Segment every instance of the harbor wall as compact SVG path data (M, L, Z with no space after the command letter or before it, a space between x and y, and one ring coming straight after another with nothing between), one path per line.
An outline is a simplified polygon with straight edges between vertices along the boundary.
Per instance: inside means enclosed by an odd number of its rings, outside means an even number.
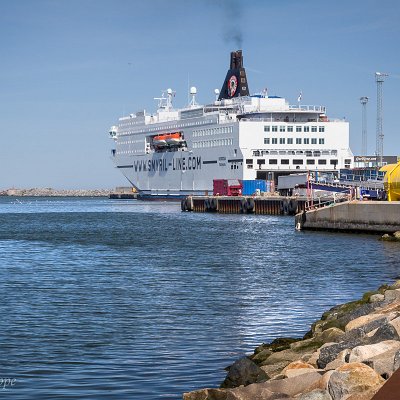
M296 229L303 230L309 229L320 230L328 230L358 232L392 233L400 230L400 202L376 201L351 201L335 204L321 208L302 212L301 214L296 215Z

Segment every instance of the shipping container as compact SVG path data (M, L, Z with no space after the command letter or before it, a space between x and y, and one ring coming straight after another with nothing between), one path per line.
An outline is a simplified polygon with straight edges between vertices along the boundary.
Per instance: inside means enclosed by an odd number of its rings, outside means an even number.
M213 182L213 195L216 196L238 196L242 194L242 184L240 180L232 179L214 179Z
M258 192L266 192L267 190L267 185L265 180L242 180L243 189L242 190L242 194L245 195L252 195L257 193Z

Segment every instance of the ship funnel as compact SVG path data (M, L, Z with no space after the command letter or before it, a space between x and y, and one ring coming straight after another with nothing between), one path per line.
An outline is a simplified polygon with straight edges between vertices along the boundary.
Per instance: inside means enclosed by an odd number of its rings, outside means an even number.
M249 96L249 92L245 70L243 67L243 61L242 50L238 50L230 53L230 68L228 71L218 99L218 100L227 99L240 96Z

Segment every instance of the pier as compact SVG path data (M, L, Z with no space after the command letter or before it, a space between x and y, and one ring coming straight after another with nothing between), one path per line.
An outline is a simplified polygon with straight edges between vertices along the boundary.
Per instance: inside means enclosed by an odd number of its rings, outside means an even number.
M304 210L296 215L295 222L295 226L297 230L325 230L355 232L380 233L392 233L400 230L400 202L378 201L360 201L354 200L335 204L319 208Z
M268 197L262 196L189 196L181 200L181 207L182 211L204 212L209 212L229 214L250 214L273 215L295 215L305 210L306 206L307 198L294 197L272 196Z

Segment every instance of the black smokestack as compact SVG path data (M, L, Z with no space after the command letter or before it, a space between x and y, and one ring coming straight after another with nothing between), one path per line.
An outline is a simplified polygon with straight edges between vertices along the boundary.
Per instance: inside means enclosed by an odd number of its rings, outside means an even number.
M238 50L230 53L230 68L228 71L218 99L219 100L232 98L242 96L249 96L249 91L248 87L246 74L245 70L243 66L243 61L242 50Z

